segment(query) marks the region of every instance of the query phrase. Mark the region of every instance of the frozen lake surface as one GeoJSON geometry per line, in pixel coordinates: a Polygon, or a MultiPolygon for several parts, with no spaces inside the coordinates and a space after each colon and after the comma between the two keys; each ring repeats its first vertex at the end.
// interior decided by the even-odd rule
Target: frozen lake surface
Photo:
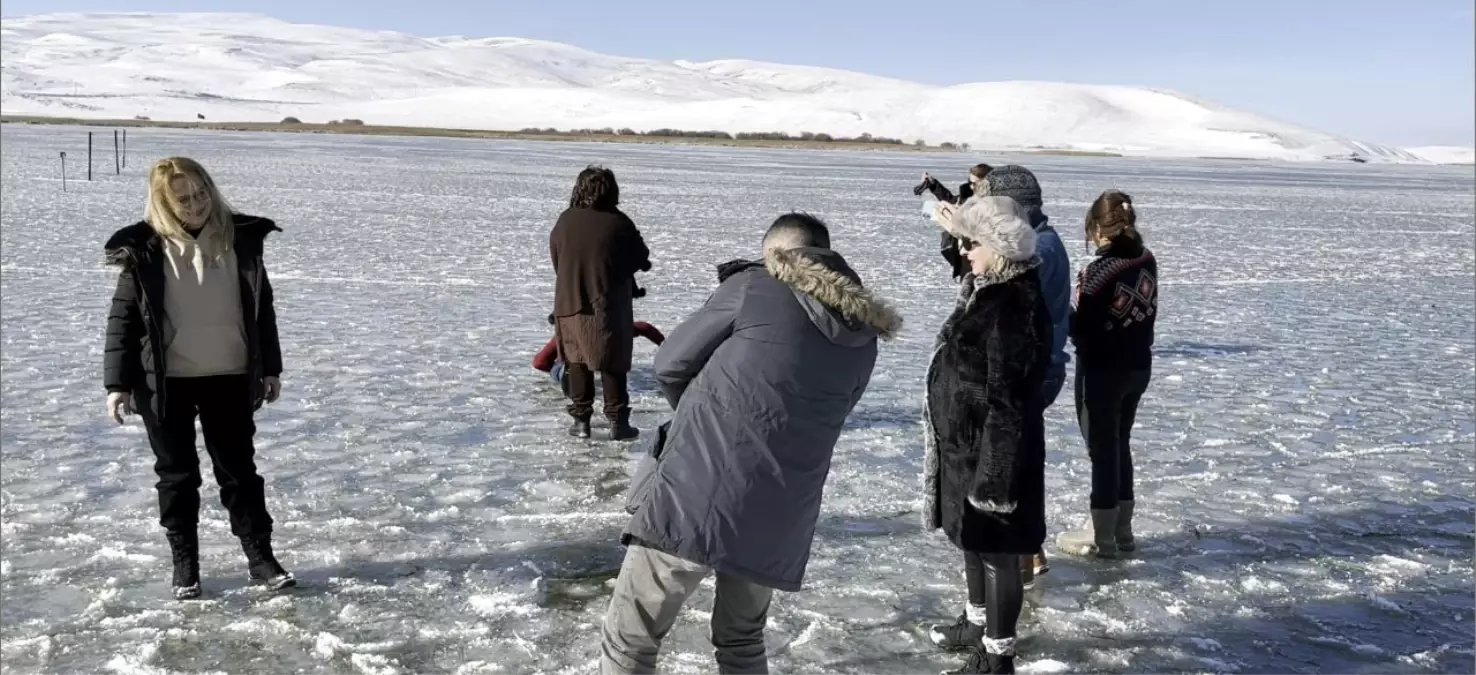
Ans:
{"type": "MultiPolygon", "coordinates": [[[[859,153],[131,130],[129,167],[115,177],[102,132],[94,182],[81,182],[86,129],[3,126],[3,220],[0,224],[0,443],[1,447],[0,659],[7,673],[339,672],[592,673],[609,579],[618,566],[621,501],[634,458],[624,446],[568,440],[558,391],[528,363],[548,335],[552,288],[545,237],[584,164],[608,162],[621,178],[625,205],[651,245],[655,267],[635,314],[668,331],[707,297],[719,261],[754,254],[764,227],[783,210],[809,210],[830,222],[836,246],[879,294],[900,304],[908,323],[901,340],[884,345],[871,385],[837,447],[805,593],[777,596],[767,640],[776,672],[935,672],[961,659],[932,651],[918,626],[958,614],[962,600],[960,555],[918,526],[922,378],[934,334],[955,295],[911,188],[925,169],[955,184],[982,155],[859,153]],[[157,523],[151,455],[138,422],[119,428],[105,418],[100,375],[102,332],[115,274],[101,264],[105,237],[142,215],[149,159],[185,153],[205,162],[239,210],[275,218],[285,230],[267,241],[286,361],[284,400],[259,415],[259,456],[282,559],[303,585],[278,597],[244,587],[244,567],[207,472],[202,519],[204,601],[168,600],[168,549],[157,523]],[[59,151],[68,151],[70,193],[58,183],[59,151]]],[[[1156,370],[1136,434],[1141,551],[1129,561],[1090,564],[1056,555],[1046,598],[1027,624],[1020,669],[1035,672],[1473,672],[1473,467],[1476,310],[1472,170],[1033,157],[1017,158],[1040,175],[1051,214],[1079,269],[1086,259],[1080,224],[1088,204],[1105,187],[1130,191],[1163,272],[1156,370]]],[[[1067,392],[1048,414],[1051,533],[1078,524],[1085,511],[1089,466],[1067,392]]],[[[694,598],[670,639],[664,663],[678,673],[712,670],[706,631],[711,586],[694,598]]],[[[632,382],[636,425],[649,430],[666,415],[649,369],[652,346],[639,340],[632,382]]]]}

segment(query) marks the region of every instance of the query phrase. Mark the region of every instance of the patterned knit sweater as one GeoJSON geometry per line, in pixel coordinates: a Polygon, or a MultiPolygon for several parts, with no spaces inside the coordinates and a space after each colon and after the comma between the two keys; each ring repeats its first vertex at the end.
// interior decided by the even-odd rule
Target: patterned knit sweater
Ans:
{"type": "Polygon", "coordinates": [[[1120,237],[1097,251],[1098,257],[1079,273],[1070,327],[1070,335],[1080,363],[1085,366],[1131,369],[1145,369],[1151,366],[1154,329],[1158,305],[1158,271],[1154,255],[1138,241],[1120,237]]]}

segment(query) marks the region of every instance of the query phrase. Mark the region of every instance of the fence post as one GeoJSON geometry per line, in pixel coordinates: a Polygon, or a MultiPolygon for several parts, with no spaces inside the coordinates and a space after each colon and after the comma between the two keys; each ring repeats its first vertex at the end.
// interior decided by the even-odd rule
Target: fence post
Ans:
{"type": "Polygon", "coordinates": [[[122,166],[126,169],[127,161],[127,131],[126,128],[122,130],[122,151],[123,155],[122,160],[122,166]]]}
{"type": "Polygon", "coordinates": [[[121,159],[119,141],[119,132],[116,128],[113,134],[115,157],[115,175],[121,174],[121,159]]]}
{"type": "Polygon", "coordinates": [[[93,132],[88,132],[88,169],[87,174],[89,183],[92,179],[92,170],[93,164],[92,160],[93,152],[93,132]]]}
{"type": "Polygon", "coordinates": [[[66,152],[62,151],[60,154],[61,164],[61,171],[63,190],[65,193],[67,190],[66,163],[66,152]]]}

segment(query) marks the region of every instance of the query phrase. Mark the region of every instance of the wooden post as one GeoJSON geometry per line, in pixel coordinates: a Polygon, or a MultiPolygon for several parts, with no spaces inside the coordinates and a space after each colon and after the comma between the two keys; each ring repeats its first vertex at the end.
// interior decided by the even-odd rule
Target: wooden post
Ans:
{"type": "Polygon", "coordinates": [[[126,169],[127,157],[127,149],[126,144],[127,136],[127,132],[126,128],[122,130],[122,151],[123,155],[122,162],[122,166],[126,169]]]}
{"type": "Polygon", "coordinates": [[[64,151],[60,153],[61,165],[61,172],[63,188],[64,192],[67,192],[66,164],[66,154],[64,151]]]}
{"type": "Polygon", "coordinates": [[[115,175],[121,174],[121,159],[119,141],[119,132],[116,128],[113,135],[115,156],[115,175]]]}
{"type": "Polygon", "coordinates": [[[88,132],[88,169],[87,173],[89,182],[92,181],[92,168],[93,164],[92,160],[93,152],[93,132],[88,132]]]}

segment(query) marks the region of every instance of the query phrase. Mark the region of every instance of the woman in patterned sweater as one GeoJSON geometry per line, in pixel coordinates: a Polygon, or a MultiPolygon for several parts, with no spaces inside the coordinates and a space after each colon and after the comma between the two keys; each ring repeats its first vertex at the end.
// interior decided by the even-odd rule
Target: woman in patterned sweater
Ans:
{"type": "Polygon", "coordinates": [[[1154,254],[1146,248],[1136,225],[1136,215],[1130,195],[1111,189],[1095,199],[1085,220],[1086,241],[1097,246],[1097,258],[1080,272],[1069,333],[1077,352],[1075,400],[1079,425],[1086,440],[1092,464],[1091,519],[1087,528],[1061,534],[1056,543],[1065,552],[1092,557],[1112,558],[1136,548],[1131,525],[1135,504],[1130,436],[1140,401],[1150,381],[1155,322],[1158,305],[1158,273],[1154,254]]]}

